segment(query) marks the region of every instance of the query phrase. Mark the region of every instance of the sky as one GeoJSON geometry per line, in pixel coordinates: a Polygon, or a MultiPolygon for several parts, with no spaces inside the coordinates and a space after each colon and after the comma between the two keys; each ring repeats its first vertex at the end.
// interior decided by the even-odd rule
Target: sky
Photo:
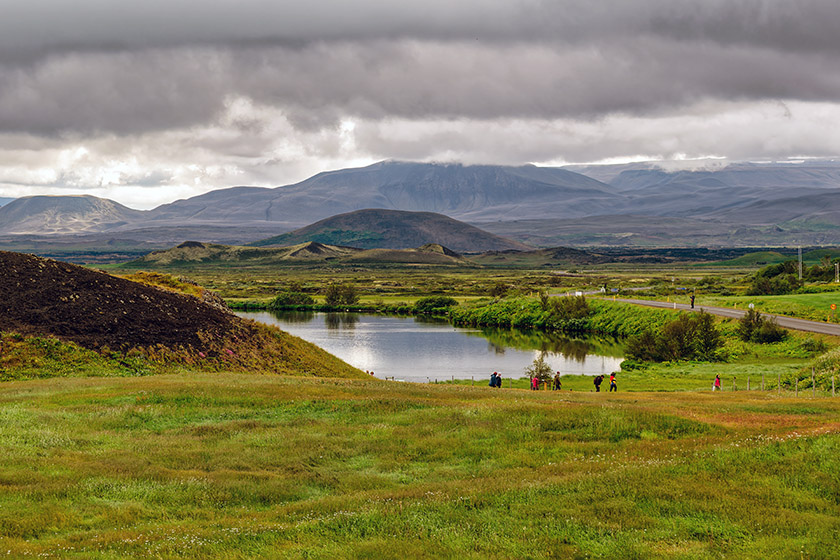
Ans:
{"type": "Polygon", "coordinates": [[[751,160],[836,157],[840,150],[840,2],[829,0],[313,0],[0,0],[0,198],[44,194],[93,194],[141,209],[239,184],[272,187],[298,182],[320,171],[361,166],[387,159],[512,165],[642,161],[751,160]]]}

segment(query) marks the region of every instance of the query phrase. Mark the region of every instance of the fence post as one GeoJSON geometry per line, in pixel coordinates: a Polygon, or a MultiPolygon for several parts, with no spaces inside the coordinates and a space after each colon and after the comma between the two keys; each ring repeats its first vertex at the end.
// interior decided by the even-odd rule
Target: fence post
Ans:
{"type": "Polygon", "coordinates": [[[779,371],[778,376],[778,386],[777,384],[778,390],[778,395],[781,396],[781,374],[779,371]]]}
{"type": "Polygon", "coordinates": [[[835,395],[835,377],[836,376],[832,375],[832,397],[836,396],[835,395]]]}
{"type": "Polygon", "coordinates": [[[750,377],[748,374],[747,379],[747,391],[750,391],[750,377]]]}
{"type": "Polygon", "coordinates": [[[471,376],[471,386],[474,386],[474,376],[471,376]]]}
{"type": "Polygon", "coordinates": [[[733,376],[733,391],[735,391],[737,390],[736,385],[736,378],[737,377],[733,376]]]}
{"type": "Polygon", "coordinates": [[[815,374],[814,367],[812,367],[812,374],[811,378],[812,384],[812,396],[815,396],[816,387],[815,384],[815,374]]]}
{"type": "Polygon", "coordinates": [[[761,389],[763,392],[765,389],[765,374],[763,373],[762,372],[761,389]]]}
{"type": "Polygon", "coordinates": [[[798,375],[796,381],[795,396],[798,397],[799,380],[798,375]]]}

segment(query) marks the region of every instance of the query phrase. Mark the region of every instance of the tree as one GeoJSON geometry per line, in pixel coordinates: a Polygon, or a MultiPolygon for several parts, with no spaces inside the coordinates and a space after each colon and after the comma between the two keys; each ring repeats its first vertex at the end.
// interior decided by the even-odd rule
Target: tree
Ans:
{"type": "Polygon", "coordinates": [[[346,284],[342,285],[332,284],[327,287],[325,293],[325,303],[330,306],[347,305],[352,305],[358,303],[359,298],[356,290],[352,285],[346,284]]]}
{"type": "Polygon", "coordinates": [[[545,362],[543,353],[541,353],[530,366],[525,369],[525,373],[531,378],[536,377],[539,382],[549,382],[552,378],[553,371],[549,365],[545,362]]]}

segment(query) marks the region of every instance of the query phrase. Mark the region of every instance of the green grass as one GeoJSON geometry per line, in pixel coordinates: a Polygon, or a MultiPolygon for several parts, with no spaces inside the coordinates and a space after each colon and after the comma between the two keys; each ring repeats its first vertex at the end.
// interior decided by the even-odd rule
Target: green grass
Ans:
{"type": "Polygon", "coordinates": [[[775,397],[772,393],[558,393],[446,386],[208,373],[176,376],[34,380],[0,384],[0,557],[89,558],[351,558],[830,558],[836,550],[835,536],[840,528],[840,399],[775,397]]]}
{"type": "MultiPolygon", "coordinates": [[[[767,296],[737,296],[727,297],[707,296],[699,292],[695,304],[700,306],[705,305],[745,309],[750,303],[754,304],[756,309],[763,313],[770,313],[821,321],[840,322],[840,312],[831,310],[830,306],[834,304],[840,307],[840,291],[832,291],[828,292],[767,296]]],[[[687,294],[676,301],[685,303],[689,302],[687,294]]]]}

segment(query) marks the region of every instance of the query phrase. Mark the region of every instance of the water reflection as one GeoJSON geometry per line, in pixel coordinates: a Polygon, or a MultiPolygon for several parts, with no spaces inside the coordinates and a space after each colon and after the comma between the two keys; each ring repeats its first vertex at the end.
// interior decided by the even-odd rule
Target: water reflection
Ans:
{"type": "MultiPolygon", "coordinates": [[[[315,311],[288,311],[283,313],[283,320],[289,323],[307,323],[311,321],[315,318],[315,311]]],[[[276,318],[278,317],[278,312],[269,312],[276,318]]]]}
{"type": "Polygon", "coordinates": [[[520,378],[536,357],[542,354],[551,368],[564,374],[599,375],[618,370],[622,359],[622,347],[617,341],[604,337],[583,337],[577,338],[549,336],[539,332],[528,332],[511,329],[477,329],[455,328],[446,321],[348,313],[253,312],[240,315],[271,324],[317,345],[362,370],[374,370],[378,377],[391,377],[413,381],[442,380],[455,378],[485,380],[494,370],[506,377],[520,378]]]}
{"type": "Polygon", "coordinates": [[[623,346],[615,337],[601,336],[588,336],[584,338],[574,338],[543,333],[538,331],[531,331],[492,329],[485,328],[478,332],[468,332],[468,336],[479,336],[488,339],[489,346],[499,353],[504,353],[504,349],[508,347],[526,350],[538,350],[543,353],[556,354],[561,354],[582,364],[586,359],[591,354],[614,357],[623,357],[623,346]]]}
{"type": "MultiPolygon", "coordinates": [[[[354,329],[359,320],[359,314],[343,312],[339,312],[335,313],[324,313],[324,319],[326,328],[335,330],[336,329],[354,329]]],[[[275,317],[281,319],[282,315],[275,311],[275,317]]]]}

